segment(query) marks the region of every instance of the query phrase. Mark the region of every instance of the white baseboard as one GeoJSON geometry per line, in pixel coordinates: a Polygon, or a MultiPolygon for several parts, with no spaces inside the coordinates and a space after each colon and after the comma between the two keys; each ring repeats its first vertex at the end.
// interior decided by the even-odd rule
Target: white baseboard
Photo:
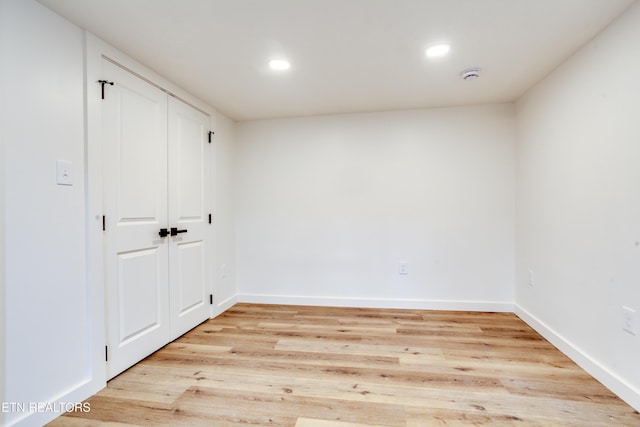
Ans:
{"type": "Polygon", "coordinates": [[[434,310],[446,310],[492,312],[513,312],[513,304],[509,302],[437,300],[403,299],[348,298],[330,297],[314,297],[287,295],[243,294],[238,294],[238,302],[265,304],[303,305],[314,306],[352,307],[365,308],[417,309],[434,310]]]}
{"type": "Polygon", "coordinates": [[[550,342],[587,372],[608,388],[636,410],[640,411],[640,391],[630,385],[617,375],[613,373],[598,361],[593,359],[586,353],[519,305],[514,304],[515,314],[550,342]]]}
{"type": "Polygon", "coordinates": [[[238,302],[238,295],[233,295],[233,296],[226,299],[218,303],[216,307],[218,313],[221,313],[227,310],[232,307],[232,306],[238,302]]]}

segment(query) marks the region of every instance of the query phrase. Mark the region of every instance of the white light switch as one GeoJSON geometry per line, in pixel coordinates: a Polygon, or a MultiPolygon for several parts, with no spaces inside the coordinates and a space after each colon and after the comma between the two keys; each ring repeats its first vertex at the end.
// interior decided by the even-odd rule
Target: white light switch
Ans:
{"type": "Polygon", "coordinates": [[[56,163],[56,178],[57,176],[56,183],[59,185],[73,185],[73,167],[72,162],[68,161],[58,160],[56,163]]]}

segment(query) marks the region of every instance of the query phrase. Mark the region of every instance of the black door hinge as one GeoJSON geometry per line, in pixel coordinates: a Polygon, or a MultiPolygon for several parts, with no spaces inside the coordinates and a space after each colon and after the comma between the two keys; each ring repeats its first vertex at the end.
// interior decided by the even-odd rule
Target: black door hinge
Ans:
{"type": "Polygon", "coordinates": [[[212,215],[210,212],[208,215],[208,223],[211,224],[212,224],[212,215]]]}
{"type": "Polygon", "coordinates": [[[111,82],[106,80],[98,80],[98,83],[100,83],[102,87],[101,90],[102,90],[102,94],[101,99],[104,100],[105,98],[105,93],[104,86],[107,84],[113,86],[115,82],[111,82]]]}
{"type": "Polygon", "coordinates": [[[210,305],[213,305],[213,294],[210,294],[210,305]]]}
{"type": "Polygon", "coordinates": [[[208,142],[211,143],[212,141],[212,135],[214,135],[214,132],[213,131],[209,131],[208,136],[208,142]]]}
{"type": "Polygon", "coordinates": [[[104,214],[102,217],[102,230],[105,231],[106,231],[106,217],[104,214]]]}
{"type": "Polygon", "coordinates": [[[108,346],[105,346],[105,361],[108,361],[108,346]]]}

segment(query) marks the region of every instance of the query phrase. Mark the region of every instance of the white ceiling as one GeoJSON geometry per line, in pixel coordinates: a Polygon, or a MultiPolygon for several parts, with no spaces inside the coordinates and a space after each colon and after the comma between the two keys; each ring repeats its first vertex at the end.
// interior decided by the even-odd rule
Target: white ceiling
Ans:
{"type": "Polygon", "coordinates": [[[235,120],[462,105],[513,101],[594,36],[635,0],[38,0],[44,4],[128,54],[235,120]],[[449,42],[452,46],[449,57],[434,60],[427,59],[424,52],[427,47],[441,41],[449,42]],[[267,65],[269,59],[281,56],[288,58],[293,66],[286,72],[272,72],[267,65]],[[483,73],[477,81],[463,81],[459,76],[461,70],[474,66],[480,67],[483,73]]]}

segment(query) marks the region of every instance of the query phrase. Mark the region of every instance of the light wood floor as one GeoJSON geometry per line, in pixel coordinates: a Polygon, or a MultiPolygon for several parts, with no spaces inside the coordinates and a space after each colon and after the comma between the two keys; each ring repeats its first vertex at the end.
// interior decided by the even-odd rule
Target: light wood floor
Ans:
{"type": "Polygon", "coordinates": [[[513,314],[311,307],[238,304],[219,317],[204,323],[109,382],[107,387],[89,400],[91,412],[70,413],[52,422],[50,426],[231,426],[240,425],[314,427],[511,425],[534,426],[640,426],[640,415],[567,358],[513,314]]]}

